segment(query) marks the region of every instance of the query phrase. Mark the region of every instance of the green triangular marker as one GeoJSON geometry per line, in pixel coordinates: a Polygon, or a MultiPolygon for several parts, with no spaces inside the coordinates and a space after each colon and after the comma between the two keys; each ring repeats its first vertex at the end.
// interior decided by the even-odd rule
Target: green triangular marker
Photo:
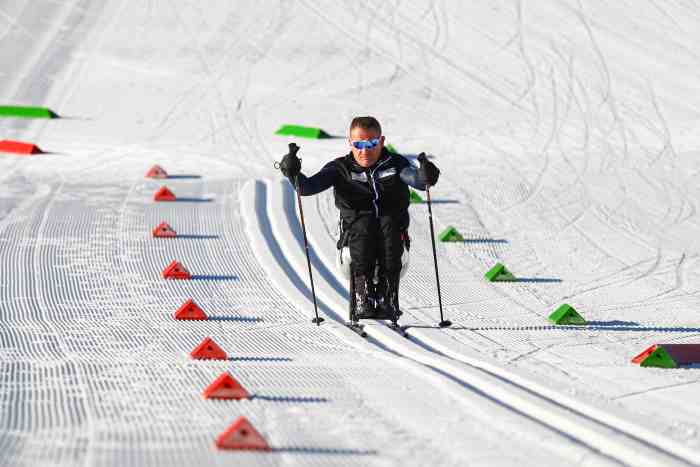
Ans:
{"type": "Polygon", "coordinates": [[[567,304],[563,304],[554,311],[548,318],[549,320],[558,325],[586,325],[587,323],[585,320],[574,308],[567,304]]]}
{"type": "Polygon", "coordinates": [[[319,139],[330,138],[330,135],[320,128],[300,126],[301,125],[284,125],[276,131],[275,134],[282,135],[294,136],[312,139],[319,139]]]}
{"type": "Polygon", "coordinates": [[[385,147],[387,150],[389,152],[393,154],[400,154],[395,148],[393,145],[389,144],[385,145],[385,147]]]}
{"type": "Polygon", "coordinates": [[[0,106],[0,117],[36,118],[58,118],[58,115],[49,109],[41,107],[15,106],[0,106]]]}
{"type": "Polygon", "coordinates": [[[410,190],[410,203],[423,203],[423,199],[422,198],[416,191],[412,190],[410,190]]]}
{"type": "Polygon", "coordinates": [[[655,350],[640,363],[641,368],[642,367],[675,368],[679,367],[675,361],[662,346],[657,346],[655,350]]]}
{"type": "Polygon", "coordinates": [[[452,226],[448,226],[443,232],[439,234],[439,240],[443,242],[462,242],[465,240],[460,233],[452,226]]]}
{"type": "Polygon", "coordinates": [[[503,264],[498,263],[490,269],[485,275],[486,279],[492,282],[499,281],[512,281],[516,280],[515,276],[509,271],[506,268],[503,264]]]}

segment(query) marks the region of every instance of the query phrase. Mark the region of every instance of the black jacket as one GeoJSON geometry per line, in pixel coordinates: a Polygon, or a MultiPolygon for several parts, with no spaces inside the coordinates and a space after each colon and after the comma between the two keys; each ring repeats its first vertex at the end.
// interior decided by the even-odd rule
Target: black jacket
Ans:
{"type": "Polygon", "coordinates": [[[300,173],[298,177],[300,195],[305,196],[317,194],[333,186],[334,190],[335,203],[344,219],[363,214],[373,213],[376,217],[385,216],[406,216],[409,203],[409,195],[408,184],[419,190],[425,190],[425,183],[418,178],[417,168],[402,156],[390,153],[384,148],[377,162],[371,167],[365,169],[356,163],[351,153],[329,162],[315,175],[308,177],[300,173]]]}

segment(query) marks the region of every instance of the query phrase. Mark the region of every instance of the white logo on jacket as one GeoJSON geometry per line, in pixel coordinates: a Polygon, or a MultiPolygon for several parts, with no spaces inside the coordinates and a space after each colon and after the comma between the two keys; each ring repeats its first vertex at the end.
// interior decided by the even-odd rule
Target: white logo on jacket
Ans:
{"type": "Polygon", "coordinates": [[[351,172],[351,177],[353,181],[368,182],[367,176],[365,172],[358,173],[354,172],[351,172]]]}
{"type": "Polygon", "coordinates": [[[378,178],[380,179],[388,177],[396,174],[396,168],[392,168],[385,170],[378,173],[378,178]]]}

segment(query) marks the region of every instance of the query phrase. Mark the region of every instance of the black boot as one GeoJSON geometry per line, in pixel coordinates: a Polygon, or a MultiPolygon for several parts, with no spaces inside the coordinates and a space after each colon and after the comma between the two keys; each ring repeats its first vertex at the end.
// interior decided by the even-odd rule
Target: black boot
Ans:
{"type": "Polygon", "coordinates": [[[362,275],[357,275],[352,279],[354,280],[355,306],[355,315],[356,319],[375,319],[375,309],[368,296],[368,286],[366,276],[362,275]]]}
{"type": "Polygon", "coordinates": [[[387,274],[386,278],[385,278],[383,299],[380,306],[377,314],[382,316],[376,319],[386,319],[394,321],[397,321],[399,317],[402,313],[399,308],[399,301],[398,296],[400,279],[399,274],[387,274]]]}

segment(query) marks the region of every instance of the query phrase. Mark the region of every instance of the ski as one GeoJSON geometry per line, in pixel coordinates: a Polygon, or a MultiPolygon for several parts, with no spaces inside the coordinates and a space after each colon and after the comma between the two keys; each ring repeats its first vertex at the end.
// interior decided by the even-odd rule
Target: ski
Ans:
{"type": "Polygon", "coordinates": [[[345,325],[350,329],[362,337],[365,338],[367,337],[367,333],[364,330],[364,325],[357,323],[350,322],[346,322],[345,325]]]}
{"type": "Polygon", "coordinates": [[[407,338],[409,337],[407,332],[406,331],[402,326],[397,323],[391,323],[387,325],[390,329],[391,329],[399,334],[403,337],[407,338]]]}

